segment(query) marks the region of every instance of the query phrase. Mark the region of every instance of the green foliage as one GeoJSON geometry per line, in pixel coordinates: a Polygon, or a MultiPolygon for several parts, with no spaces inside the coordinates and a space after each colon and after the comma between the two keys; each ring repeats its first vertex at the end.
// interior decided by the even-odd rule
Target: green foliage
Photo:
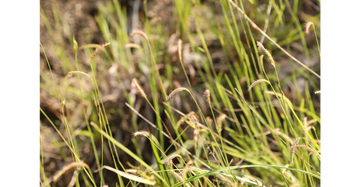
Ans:
{"type": "MultiPolygon", "coordinates": [[[[257,1],[208,0],[204,2],[197,0],[175,0],[167,7],[174,16],[165,20],[148,16],[147,7],[141,19],[143,30],[132,30],[127,27],[126,10],[117,0],[109,1],[101,5],[95,18],[106,44],[101,45],[89,44],[80,46],[75,38],[69,38],[75,53],[67,53],[63,43],[56,42],[55,37],[66,24],[54,5],[53,12],[56,23],[56,30],[52,29],[42,9],[41,20],[52,38],[51,43],[60,62],[60,80],[55,79],[47,58],[50,74],[41,69],[41,90],[57,100],[61,109],[58,126],[41,107],[41,112],[61,138],[53,140],[52,146],[60,151],[64,162],[80,163],[91,154],[95,158],[96,169],[77,166],[76,187],[83,183],[87,186],[101,186],[108,184],[104,169],[117,173],[117,185],[124,186],[143,184],[149,186],[243,186],[320,186],[320,117],[318,104],[320,95],[311,94],[310,89],[319,90],[319,66],[299,66],[295,60],[270,41],[257,29],[269,25],[264,32],[278,45],[290,54],[296,44],[307,60],[320,57],[318,42],[319,32],[319,14],[299,20],[305,5],[303,1],[268,1],[264,4],[257,1]],[[102,85],[108,84],[106,78],[113,67],[120,69],[114,79],[121,91],[121,108],[108,108],[104,102],[102,85]],[[131,148],[115,138],[113,129],[117,124],[111,124],[109,116],[118,116],[135,135],[131,139],[131,148]],[[312,21],[316,42],[308,46],[301,22],[312,21]],[[81,52],[90,58],[89,68],[77,59],[81,52]],[[146,137],[152,152],[143,152],[141,137],[146,137]],[[284,75],[284,66],[277,60],[285,60],[294,72],[284,75]],[[134,165],[122,159],[125,154],[134,161],[134,165]],[[86,144],[90,145],[92,152],[82,153],[86,144]],[[107,155],[111,155],[108,160],[112,165],[108,166],[103,162],[107,155]],[[140,129],[141,124],[148,124],[150,129],[140,129]],[[202,96],[205,89],[209,90],[210,95],[202,96]],[[149,119],[145,111],[150,111],[153,119],[149,119]],[[215,60],[216,53],[221,55],[221,60],[215,60]],[[290,92],[284,91],[289,85],[293,88],[290,92]],[[144,161],[149,157],[153,158],[151,163],[144,161]],[[300,90],[299,76],[304,88],[300,90]],[[176,34],[169,33],[175,29],[176,34]]],[[[45,175],[44,154],[41,149],[41,186],[49,186],[54,178],[45,175]]],[[[144,0],[144,7],[150,4],[144,0]]],[[[47,49],[41,49],[45,56],[47,49]]],[[[41,148],[44,144],[40,138],[41,148]]]]}

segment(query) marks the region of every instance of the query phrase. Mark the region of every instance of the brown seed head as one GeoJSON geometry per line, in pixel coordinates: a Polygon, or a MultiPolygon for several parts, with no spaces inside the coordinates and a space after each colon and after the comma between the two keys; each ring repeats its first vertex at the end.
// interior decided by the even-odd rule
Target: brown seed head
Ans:
{"type": "Polygon", "coordinates": [[[307,34],[309,34],[310,28],[312,24],[313,26],[313,22],[307,22],[306,24],[305,22],[304,28],[304,32],[307,34]]]}
{"type": "Polygon", "coordinates": [[[168,101],[172,98],[178,93],[182,91],[188,91],[190,94],[190,92],[187,88],[183,87],[178,87],[180,88],[177,88],[170,93],[167,97],[167,101],[168,101]]]}
{"type": "Polygon", "coordinates": [[[129,35],[132,37],[135,35],[139,35],[143,37],[147,40],[148,40],[148,38],[145,32],[144,32],[140,30],[135,30],[129,35]]]}
{"type": "Polygon", "coordinates": [[[267,56],[268,56],[271,63],[275,68],[275,62],[272,56],[268,50],[259,42],[257,40],[257,46],[262,49],[267,56]]]}
{"type": "Polygon", "coordinates": [[[206,98],[206,100],[210,106],[211,99],[210,101],[210,99],[211,93],[209,89],[206,89],[204,92],[204,94],[206,98]]]}

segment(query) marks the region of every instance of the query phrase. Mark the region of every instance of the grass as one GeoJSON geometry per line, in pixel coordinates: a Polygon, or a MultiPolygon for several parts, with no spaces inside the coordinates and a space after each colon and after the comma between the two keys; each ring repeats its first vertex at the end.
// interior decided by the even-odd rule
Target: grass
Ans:
{"type": "Polygon", "coordinates": [[[299,0],[269,1],[266,5],[255,1],[210,0],[203,2],[196,0],[173,1],[167,8],[174,14],[165,25],[159,17],[149,17],[146,8],[140,20],[144,29],[131,31],[127,26],[126,9],[115,0],[100,6],[95,18],[106,44],[78,44],[75,37],[67,39],[74,49],[69,53],[65,41],[57,42],[56,36],[61,33],[66,24],[55,4],[52,9],[56,24],[54,29],[41,9],[41,18],[50,36],[51,49],[41,48],[48,66],[48,70],[41,70],[41,92],[47,95],[45,101],[54,98],[58,104],[39,108],[44,118],[40,127],[41,135],[40,186],[64,186],[69,184],[73,186],[176,186],[320,186],[320,169],[321,152],[320,143],[320,117],[318,103],[320,99],[319,76],[319,65],[310,67],[292,55],[300,50],[308,62],[313,56],[320,59],[319,32],[319,12],[313,16],[308,15],[300,21],[299,17],[305,8],[305,4],[299,0]],[[55,171],[50,171],[44,161],[47,156],[44,152],[44,146],[49,146],[59,154],[64,165],[55,171]],[[55,73],[46,55],[52,49],[60,63],[55,73]],[[284,66],[277,61],[285,59],[293,71],[281,79],[279,75],[283,75],[284,66]],[[79,61],[80,52],[87,57],[88,61],[79,61]],[[315,35],[313,44],[307,44],[307,38],[315,35]],[[66,173],[71,177],[70,182],[64,183],[66,173]],[[215,53],[221,53],[221,60],[216,60],[215,53]],[[55,134],[46,133],[49,127],[55,134]],[[294,88],[289,92],[284,91],[288,87],[294,88]],[[267,31],[261,29],[267,23],[267,31]],[[175,42],[170,44],[172,36],[175,42]],[[43,142],[45,137],[51,140],[43,142]],[[57,117],[50,117],[55,112],[57,117]]]}

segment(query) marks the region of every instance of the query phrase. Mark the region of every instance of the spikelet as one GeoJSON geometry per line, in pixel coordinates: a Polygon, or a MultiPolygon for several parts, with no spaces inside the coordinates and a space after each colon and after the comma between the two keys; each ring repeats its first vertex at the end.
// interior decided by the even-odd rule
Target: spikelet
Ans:
{"type": "Polygon", "coordinates": [[[206,100],[210,106],[211,103],[211,100],[210,99],[211,93],[209,89],[206,89],[204,92],[205,98],[206,96],[206,100]]]}
{"type": "Polygon", "coordinates": [[[186,91],[190,93],[190,92],[187,88],[183,87],[178,87],[180,88],[177,88],[170,93],[167,97],[166,100],[167,98],[167,102],[168,101],[173,98],[176,94],[182,91],[186,91]]]}
{"type": "Polygon", "coordinates": [[[193,131],[193,136],[194,144],[197,145],[199,133],[199,130],[195,129],[193,131]]]}
{"type": "Polygon", "coordinates": [[[197,128],[197,126],[199,123],[197,115],[195,113],[191,113],[191,114],[189,118],[189,125],[194,128],[197,128]]]}
{"type": "Polygon", "coordinates": [[[182,62],[182,40],[179,39],[178,42],[178,53],[180,62],[182,62]]]}
{"type": "Polygon", "coordinates": [[[77,167],[84,167],[88,169],[89,169],[89,166],[85,163],[82,161],[78,161],[80,162],[72,162],[68,164],[63,166],[61,170],[57,171],[53,177],[53,181],[56,183],[59,178],[67,171],[72,168],[77,167]]]}
{"type": "Polygon", "coordinates": [[[133,48],[139,49],[143,48],[139,45],[134,43],[128,43],[123,46],[126,48],[133,48]]]}
{"type": "Polygon", "coordinates": [[[139,35],[143,37],[147,40],[148,40],[148,37],[145,32],[144,32],[140,30],[135,30],[129,35],[132,37],[135,35],[139,35]]]}
{"type": "Polygon", "coordinates": [[[313,93],[317,94],[320,94],[321,92],[321,90],[316,91],[313,93]]]}
{"type": "Polygon", "coordinates": [[[78,49],[78,44],[74,37],[73,38],[73,48],[75,53],[77,53],[78,49]]]}
{"type": "Polygon", "coordinates": [[[159,145],[159,142],[154,135],[146,131],[136,131],[138,132],[134,132],[133,135],[134,137],[141,136],[147,137],[150,141],[152,140],[155,144],[159,145]],[[150,136],[151,134],[151,138],[150,140],[150,136]]]}
{"type": "Polygon", "coordinates": [[[207,129],[207,127],[203,126],[199,121],[197,116],[194,112],[191,116],[190,114],[189,121],[189,126],[202,132],[203,131],[207,129]]]}
{"type": "Polygon", "coordinates": [[[93,85],[95,85],[94,82],[94,81],[91,76],[86,73],[85,73],[81,71],[70,71],[69,70],[68,75],[71,76],[74,74],[82,74],[86,76],[92,81],[93,85]]]}
{"type": "Polygon", "coordinates": [[[182,158],[180,154],[174,153],[170,155],[165,158],[166,162],[168,166],[172,166],[173,165],[173,161],[172,160],[176,157],[182,158]]]}
{"type": "Polygon", "coordinates": [[[291,152],[291,163],[294,163],[294,160],[295,148],[297,144],[301,138],[299,137],[297,138],[296,138],[293,144],[290,148],[291,152]]]}
{"type": "Polygon", "coordinates": [[[105,47],[111,44],[109,43],[104,43],[106,44],[102,44],[101,47],[97,47],[93,53],[91,55],[91,61],[93,59],[99,50],[100,49],[105,47]]]}
{"type": "Polygon", "coordinates": [[[134,132],[133,135],[134,137],[141,136],[147,137],[147,133],[146,135],[145,133],[141,131],[136,131],[138,132],[134,132]]]}
{"type": "Polygon", "coordinates": [[[305,23],[304,27],[304,31],[308,36],[310,29],[311,25],[313,25],[313,22],[307,22],[308,23],[305,23]]]}
{"type": "Polygon", "coordinates": [[[226,116],[225,114],[222,114],[217,117],[217,123],[219,135],[221,133],[222,129],[222,122],[225,120],[226,116]]]}
{"type": "Polygon", "coordinates": [[[61,103],[61,109],[63,113],[65,109],[66,100],[63,100],[61,103]]]}
{"type": "Polygon", "coordinates": [[[186,120],[190,119],[191,116],[195,114],[195,112],[191,111],[190,113],[186,115],[181,118],[180,119],[177,123],[176,125],[176,129],[178,129],[182,123],[183,124],[186,120]]]}
{"type": "Polygon", "coordinates": [[[313,125],[309,125],[306,129],[308,131],[312,129],[315,131],[316,129],[313,125]]]}
{"type": "Polygon", "coordinates": [[[132,82],[137,88],[142,96],[146,99],[147,97],[144,91],[140,85],[139,84],[136,78],[135,77],[132,81],[132,82]]]}
{"type": "Polygon", "coordinates": [[[261,48],[269,58],[270,61],[273,66],[275,67],[275,62],[272,56],[268,50],[266,49],[265,48],[261,43],[257,41],[257,46],[261,48]]]}
{"type": "Polygon", "coordinates": [[[258,79],[260,80],[256,80],[256,81],[252,83],[248,89],[249,92],[255,85],[256,85],[262,82],[267,82],[269,85],[270,83],[268,80],[264,79],[258,79]]]}

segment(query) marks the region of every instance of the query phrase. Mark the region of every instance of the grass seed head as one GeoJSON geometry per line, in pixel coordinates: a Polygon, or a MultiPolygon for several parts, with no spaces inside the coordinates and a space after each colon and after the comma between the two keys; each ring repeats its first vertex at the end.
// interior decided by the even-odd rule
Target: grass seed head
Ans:
{"type": "Polygon", "coordinates": [[[75,54],[78,50],[78,44],[74,37],[73,38],[73,47],[75,54]]]}
{"type": "Polygon", "coordinates": [[[270,83],[268,80],[264,79],[258,79],[260,80],[256,80],[256,81],[252,83],[248,89],[249,92],[255,85],[256,85],[262,82],[267,82],[269,85],[270,83]]]}
{"type": "Polygon", "coordinates": [[[78,161],[80,162],[72,162],[68,164],[63,166],[59,171],[57,171],[53,177],[53,181],[56,183],[61,176],[67,171],[72,168],[77,167],[81,167],[89,169],[89,166],[85,163],[82,161],[78,161]]]}
{"type": "Polygon", "coordinates": [[[308,35],[309,34],[311,25],[313,25],[313,22],[307,22],[306,24],[305,22],[304,28],[304,32],[308,35]]]}
{"type": "Polygon", "coordinates": [[[180,62],[182,59],[182,40],[179,39],[178,42],[178,51],[180,62]]]}
{"type": "Polygon", "coordinates": [[[211,100],[210,99],[211,93],[209,89],[206,89],[204,92],[205,98],[206,96],[206,100],[210,106],[211,103],[211,100]]]}
{"type": "Polygon", "coordinates": [[[148,40],[148,37],[145,32],[144,32],[140,30],[135,30],[129,35],[132,37],[135,35],[139,35],[143,37],[147,40],[148,40]]]}
{"type": "Polygon", "coordinates": [[[167,97],[166,100],[167,98],[167,102],[168,101],[173,98],[176,94],[182,91],[186,91],[185,90],[189,92],[190,91],[186,88],[184,87],[180,87],[178,88],[177,88],[170,93],[167,97]]]}
{"type": "Polygon", "coordinates": [[[173,164],[173,161],[172,160],[177,157],[182,158],[180,154],[174,153],[166,157],[166,163],[170,166],[174,165],[173,164]]]}
{"type": "Polygon", "coordinates": [[[147,97],[143,89],[142,88],[139,84],[136,78],[135,77],[132,81],[132,83],[136,86],[140,93],[144,98],[148,98],[147,97]]]}
{"type": "Polygon", "coordinates": [[[190,120],[190,117],[193,115],[195,115],[195,112],[191,111],[190,113],[186,115],[181,118],[180,119],[177,123],[176,128],[177,129],[181,126],[179,125],[185,124],[183,123],[187,120],[190,120]]]}
{"type": "Polygon", "coordinates": [[[195,125],[195,127],[198,123],[199,122],[198,119],[197,115],[194,113],[193,112],[190,116],[189,120],[190,124],[195,125]]]}
{"type": "Polygon", "coordinates": [[[271,63],[275,68],[275,62],[272,56],[268,50],[259,42],[257,40],[257,46],[262,49],[267,56],[268,56],[271,63]]]}
{"type": "Polygon", "coordinates": [[[226,116],[225,114],[222,114],[217,117],[217,122],[219,134],[222,130],[222,122],[225,120],[226,116]]]}
{"type": "Polygon", "coordinates": [[[94,81],[90,75],[84,72],[80,71],[70,71],[69,70],[68,75],[71,76],[75,74],[82,74],[86,76],[92,81],[93,85],[95,85],[94,82],[94,81]]]}
{"type": "Polygon", "coordinates": [[[106,44],[102,44],[99,48],[98,46],[93,53],[91,54],[91,58],[90,62],[93,58],[94,59],[95,56],[99,50],[100,49],[105,49],[103,48],[107,46],[111,44],[109,43],[104,43],[106,44]]]}
{"type": "Polygon", "coordinates": [[[63,113],[65,109],[66,100],[63,100],[61,103],[61,109],[63,113]]]}

